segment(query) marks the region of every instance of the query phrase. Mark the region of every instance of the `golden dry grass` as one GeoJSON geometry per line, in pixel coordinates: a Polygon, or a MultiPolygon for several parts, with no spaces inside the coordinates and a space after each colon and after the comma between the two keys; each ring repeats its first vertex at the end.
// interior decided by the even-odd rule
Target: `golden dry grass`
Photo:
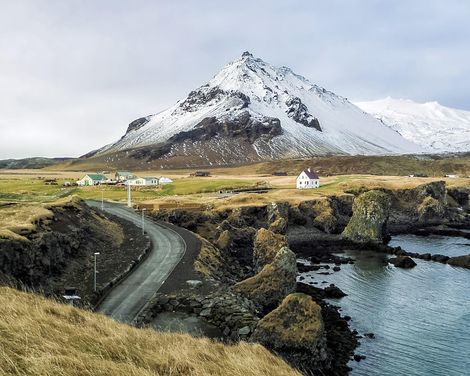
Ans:
{"type": "Polygon", "coordinates": [[[35,295],[23,293],[3,286],[0,290],[0,375],[33,376],[53,376],[57,375],[80,376],[146,376],[167,375],[176,376],[231,375],[235,376],[266,375],[292,375],[301,376],[283,361],[270,353],[260,345],[243,343],[233,346],[229,346],[206,339],[199,339],[183,334],[160,333],[149,329],[137,329],[114,321],[107,317],[60,304],[35,295]]]}
{"type": "Polygon", "coordinates": [[[37,204],[16,204],[6,207],[0,208],[0,238],[8,238],[13,239],[24,240],[26,239],[20,235],[35,231],[37,222],[40,220],[50,219],[53,217],[53,213],[49,210],[41,205],[37,204]]]}

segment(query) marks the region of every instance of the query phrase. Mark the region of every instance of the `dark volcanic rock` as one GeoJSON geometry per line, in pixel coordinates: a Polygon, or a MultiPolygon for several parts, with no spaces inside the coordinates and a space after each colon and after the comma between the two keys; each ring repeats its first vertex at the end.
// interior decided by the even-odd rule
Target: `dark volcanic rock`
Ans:
{"type": "Polygon", "coordinates": [[[449,265],[462,267],[469,268],[470,268],[470,255],[464,255],[466,256],[451,257],[447,262],[449,265]]]}
{"type": "Polygon", "coordinates": [[[132,131],[137,130],[144,126],[144,125],[148,123],[149,119],[148,117],[143,117],[133,121],[130,123],[126,132],[126,134],[132,131]]]}
{"type": "Polygon", "coordinates": [[[297,97],[292,97],[285,102],[288,107],[286,111],[287,115],[297,122],[307,127],[316,129],[321,132],[322,130],[319,122],[317,118],[313,117],[308,111],[308,109],[304,103],[302,103],[301,99],[297,97]]]}
{"type": "Polygon", "coordinates": [[[348,295],[341,290],[341,289],[336,286],[332,284],[324,289],[326,299],[327,298],[335,298],[333,299],[341,298],[345,296],[347,296],[348,295]]]}
{"type": "Polygon", "coordinates": [[[399,257],[391,258],[388,261],[396,267],[405,268],[412,268],[416,266],[417,264],[408,256],[397,256],[399,257]]]}
{"type": "Polygon", "coordinates": [[[446,263],[449,259],[450,257],[445,255],[437,254],[433,255],[432,254],[431,260],[434,261],[442,263],[446,263]]]}
{"type": "Polygon", "coordinates": [[[188,140],[193,141],[203,141],[210,140],[217,136],[233,138],[237,137],[248,141],[251,143],[262,137],[269,139],[282,134],[282,128],[279,119],[275,118],[265,117],[258,119],[252,117],[248,111],[241,112],[241,114],[234,118],[224,120],[213,117],[209,117],[205,118],[195,126],[195,128],[189,131],[181,132],[171,137],[167,143],[180,143],[188,140]]]}

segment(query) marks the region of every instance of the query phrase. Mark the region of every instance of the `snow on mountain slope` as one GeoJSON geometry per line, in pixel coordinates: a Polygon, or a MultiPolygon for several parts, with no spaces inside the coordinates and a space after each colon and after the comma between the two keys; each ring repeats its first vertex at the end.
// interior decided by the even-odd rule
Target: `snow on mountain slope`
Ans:
{"type": "Polygon", "coordinates": [[[399,133],[405,138],[419,145],[423,148],[431,152],[457,152],[470,151],[470,112],[446,107],[436,102],[430,102],[422,104],[409,100],[389,98],[368,102],[362,102],[356,103],[356,105],[383,122],[383,123],[399,133]]]}
{"type": "Polygon", "coordinates": [[[351,103],[344,98],[311,83],[305,78],[294,73],[287,67],[277,68],[245,52],[240,58],[228,64],[211,80],[165,111],[139,119],[131,123],[125,135],[117,142],[99,151],[103,154],[137,148],[160,146],[159,152],[152,157],[175,156],[179,153],[189,155],[194,147],[209,149],[221,158],[244,158],[248,160],[288,158],[327,154],[400,154],[421,152],[420,148],[351,103]]]}

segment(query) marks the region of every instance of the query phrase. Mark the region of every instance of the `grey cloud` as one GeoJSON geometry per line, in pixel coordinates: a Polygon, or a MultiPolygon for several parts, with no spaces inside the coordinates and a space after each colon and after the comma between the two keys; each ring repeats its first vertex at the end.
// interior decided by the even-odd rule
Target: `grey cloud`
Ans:
{"type": "Polygon", "coordinates": [[[247,1],[226,2],[203,0],[199,1],[43,0],[1,1],[0,29],[0,158],[40,155],[55,156],[76,156],[120,138],[129,122],[138,117],[163,110],[209,79],[225,64],[247,50],[276,65],[285,65],[315,82],[352,100],[371,100],[389,95],[422,101],[437,100],[446,105],[470,110],[469,96],[470,78],[469,24],[470,8],[467,1],[344,0],[320,1],[247,1]]]}

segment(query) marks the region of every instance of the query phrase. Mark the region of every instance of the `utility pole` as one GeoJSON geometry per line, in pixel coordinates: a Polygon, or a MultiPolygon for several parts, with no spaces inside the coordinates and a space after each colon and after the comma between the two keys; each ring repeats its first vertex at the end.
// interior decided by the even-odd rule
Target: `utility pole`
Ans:
{"type": "Polygon", "coordinates": [[[128,188],[127,190],[128,202],[127,206],[130,207],[132,207],[131,196],[131,187],[129,182],[127,182],[127,188],[128,188]]]}
{"type": "Polygon", "coordinates": [[[144,213],[146,209],[147,208],[142,208],[142,235],[145,235],[145,218],[144,213]]]}
{"type": "Polygon", "coordinates": [[[99,252],[95,252],[94,255],[94,289],[93,289],[95,293],[97,290],[97,256],[101,254],[99,252]]]}

